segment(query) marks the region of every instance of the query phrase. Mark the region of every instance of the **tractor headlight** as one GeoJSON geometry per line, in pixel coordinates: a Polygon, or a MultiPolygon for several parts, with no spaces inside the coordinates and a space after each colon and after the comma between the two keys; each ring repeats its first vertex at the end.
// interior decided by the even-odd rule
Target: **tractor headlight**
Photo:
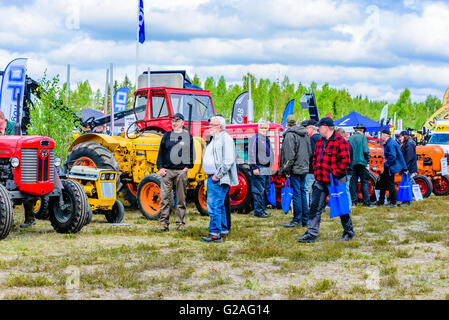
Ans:
{"type": "Polygon", "coordinates": [[[61,159],[59,157],[55,156],[54,160],[54,164],[57,168],[58,167],[61,165],[61,159]]]}
{"type": "Polygon", "coordinates": [[[17,157],[13,157],[10,159],[10,163],[13,168],[15,168],[19,166],[20,162],[20,161],[17,157]]]}
{"type": "Polygon", "coordinates": [[[115,174],[111,173],[110,176],[110,180],[114,180],[115,178],[115,174]]]}
{"type": "Polygon", "coordinates": [[[101,180],[106,180],[106,174],[104,173],[102,174],[101,175],[101,180]]]}

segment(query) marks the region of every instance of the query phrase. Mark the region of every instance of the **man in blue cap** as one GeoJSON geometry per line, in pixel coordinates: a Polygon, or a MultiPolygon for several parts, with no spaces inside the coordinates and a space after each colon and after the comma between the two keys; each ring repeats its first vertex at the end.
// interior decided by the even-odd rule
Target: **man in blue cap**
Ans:
{"type": "Polygon", "coordinates": [[[391,132],[387,129],[383,129],[381,136],[382,141],[384,144],[384,170],[380,176],[379,182],[380,190],[380,195],[379,200],[376,204],[380,206],[384,205],[385,199],[386,190],[390,191],[389,192],[389,198],[390,202],[386,207],[393,208],[397,207],[396,203],[396,199],[397,195],[396,190],[394,179],[395,174],[402,172],[407,172],[407,167],[403,156],[398,144],[395,140],[391,138],[391,132]]]}

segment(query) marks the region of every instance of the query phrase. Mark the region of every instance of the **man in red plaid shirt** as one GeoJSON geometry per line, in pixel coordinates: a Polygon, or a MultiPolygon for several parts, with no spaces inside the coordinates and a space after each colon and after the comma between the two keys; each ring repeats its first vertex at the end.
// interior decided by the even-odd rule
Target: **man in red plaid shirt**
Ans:
{"type": "MultiPolygon", "coordinates": [[[[295,239],[302,243],[308,243],[315,242],[318,234],[321,219],[321,215],[327,204],[328,188],[330,185],[330,173],[334,178],[338,180],[338,184],[345,184],[347,177],[347,170],[350,164],[350,155],[348,142],[335,131],[334,121],[327,117],[320,120],[320,122],[316,125],[319,129],[321,137],[316,144],[312,162],[315,179],[316,180],[312,187],[312,200],[309,215],[309,220],[308,229],[304,235],[295,239]]],[[[350,214],[340,216],[344,232],[340,240],[345,241],[349,241],[354,237],[353,224],[350,214]]]]}

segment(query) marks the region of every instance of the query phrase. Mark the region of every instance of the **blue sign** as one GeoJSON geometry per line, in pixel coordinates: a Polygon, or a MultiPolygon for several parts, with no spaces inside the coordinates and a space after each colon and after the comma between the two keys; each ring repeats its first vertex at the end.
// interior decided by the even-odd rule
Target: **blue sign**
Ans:
{"type": "Polygon", "coordinates": [[[114,113],[126,110],[128,95],[129,88],[121,88],[116,91],[113,99],[114,109],[114,113]]]}
{"type": "Polygon", "coordinates": [[[17,119],[17,96],[20,95],[20,105],[23,105],[24,94],[24,90],[26,74],[26,68],[27,58],[18,58],[20,59],[15,59],[8,64],[3,75],[0,90],[0,107],[4,114],[6,119],[15,123],[17,119]]]}

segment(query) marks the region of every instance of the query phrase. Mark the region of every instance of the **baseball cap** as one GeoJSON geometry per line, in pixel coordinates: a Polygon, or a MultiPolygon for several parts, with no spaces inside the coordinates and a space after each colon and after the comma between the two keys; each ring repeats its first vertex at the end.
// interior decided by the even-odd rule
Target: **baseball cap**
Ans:
{"type": "Polygon", "coordinates": [[[401,131],[399,135],[400,136],[404,136],[405,135],[409,136],[410,135],[409,132],[404,130],[405,131],[401,131]]]}
{"type": "Polygon", "coordinates": [[[327,126],[333,126],[331,127],[335,126],[334,123],[334,122],[331,118],[327,117],[323,118],[316,124],[317,127],[324,126],[322,125],[327,126]]]}
{"type": "Polygon", "coordinates": [[[287,123],[292,124],[296,124],[297,120],[295,115],[292,114],[288,116],[287,119],[287,123]]]}
{"type": "Polygon", "coordinates": [[[381,133],[386,134],[391,136],[391,131],[389,129],[385,129],[381,131],[383,132],[381,133]]]}
{"type": "Polygon", "coordinates": [[[183,115],[181,113],[177,113],[170,118],[178,118],[184,121],[185,120],[183,115]]]}

